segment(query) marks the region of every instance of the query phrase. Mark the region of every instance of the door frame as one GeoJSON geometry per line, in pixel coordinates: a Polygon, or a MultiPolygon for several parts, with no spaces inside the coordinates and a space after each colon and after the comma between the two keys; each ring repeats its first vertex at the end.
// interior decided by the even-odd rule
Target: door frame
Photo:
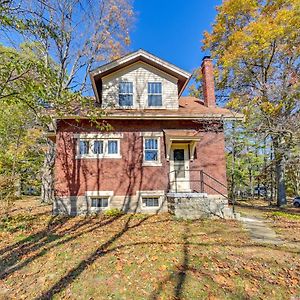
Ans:
{"type": "Polygon", "coordinates": [[[174,168],[174,150],[177,149],[183,149],[184,151],[184,165],[185,175],[184,179],[181,180],[177,178],[177,192],[191,192],[190,181],[190,174],[189,169],[190,169],[189,148],[189,144],[187,143],[172,143],[172,144],[170,148],[170,171],[169,175],[170,185],[170,190],[175,193],[176,189],[175,175],[174,168]]]}

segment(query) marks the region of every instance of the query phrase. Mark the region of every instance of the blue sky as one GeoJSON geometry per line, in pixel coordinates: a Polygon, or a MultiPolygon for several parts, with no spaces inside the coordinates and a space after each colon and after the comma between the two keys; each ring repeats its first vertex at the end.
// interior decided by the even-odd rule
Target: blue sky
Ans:
{"type": "Polygon", "coordinates": [[[216,6],[221,4],[222,0],[192,0],[188,1],[176,0],[135,0],[134,5],[137,16],[135,25],[131,35],[132,44],[131,47],[133,51],[142,48],[147,51],[178,66],[187,71],[191,72],[196,68],[200,66],[203,56],[207,54],[202,52],[201,47],[201,42],[204,31],[210,29],[216,15],[216,6]]]}

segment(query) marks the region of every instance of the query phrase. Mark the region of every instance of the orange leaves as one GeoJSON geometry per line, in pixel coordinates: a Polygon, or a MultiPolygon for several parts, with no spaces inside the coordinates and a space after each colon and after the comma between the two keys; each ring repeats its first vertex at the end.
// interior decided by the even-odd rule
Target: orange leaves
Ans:
{"type": "MultiPolygon", "coordinates": [[[[50,214],[50,206],[45,212],[45,206],[30,203],[30,211],[24,207],[29,201],[23,201],[22,208],[16,207],[21,214],[34,216],[32,231],[22,231],[23,235],[20,239],[20,232],[4,235],[0,242],[0,253],[6,250],[0,261],[0,266],[8,268],[17,264],[21,267],[3,280],[4,287],[9,290],[11,298],[22,299],[36,299],[42,292],[58,282],[73,269],[81,266],[80,272],[74,272],[66,288],[61,290],[54,298],[66,299],[145,299],[174,299],[180,290],[181,299],[266,299],[270,294],[272,298],[284,299],[299,293],[299,256],[296,250],[292,248],[254,245],[249,242],[248,237],[240,228],[237,222],[214,221],[192,222],[176,221],[166,214],[152,217],[140,224],[141,218],[137,216],[131,216],[127,231],[106,248],[98,252],[96,250],[125,228],[129,215],[105,225],[103,217],[85,218],[80,217],[55,219],[48,227],[49,219],[37,217],[42,213],[50,214]],[[43,231],[45,235],[39,236],[43,231]]],[[[276,218],[273,222],[285,231],[290,229],[281,226],[285,222],[276,218]]],[[[298,227],[294,227],[293,232],[297,232],[298,227]]]]}
{"type": "Polygon", "coordinates": [[[234,282],[233,281],[230,277],[226,277],[226,276],[219,274],[215,274],[217,275],[212,275],[212,280],[213,278],[214,282],[221,286],[223,286],[231,290],[233,290],[235,286],[234,282]]]}

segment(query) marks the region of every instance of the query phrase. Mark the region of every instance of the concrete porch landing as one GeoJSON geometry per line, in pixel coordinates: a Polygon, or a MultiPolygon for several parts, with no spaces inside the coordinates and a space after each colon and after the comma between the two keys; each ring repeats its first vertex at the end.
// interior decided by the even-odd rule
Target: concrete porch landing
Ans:
{"type": "Polygon", "coordinates": [[[232,210],[228,205],[228,200],[223,197],[213,196],[209,196],[205,193],[170,192],[165,196],[167,196],[168,208],[169,212],[175,215],[176,217],[186,219],[200,219],[211,218],[234,219],[240,219],[240,214],[234,214],[232,210]]]}

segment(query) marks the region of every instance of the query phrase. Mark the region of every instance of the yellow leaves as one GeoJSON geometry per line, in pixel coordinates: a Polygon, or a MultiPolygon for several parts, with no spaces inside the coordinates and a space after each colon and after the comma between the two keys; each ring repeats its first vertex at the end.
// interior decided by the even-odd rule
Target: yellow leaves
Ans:
{"type": "Polygon", "coordinates": [[[227,107],[230,108],[235,109],[239,109],[240,107],[240,99],[238,98],[233,98],[228,102],[227,107]]]}
{"type": "Polygon", "coordinates": [[[271,116],[275,116],[279,115],[283,107],[283,103],[281,102],[277,104],[275,103],[273,103],[266,101],[261,104],[260,105],[260,109],[265,113],[271,116]]]}
{"type": "Polygon", "coordinates": [[[280,41],[293,40],[298,36],[300,28],[300,8],[297,9],[299,2],[292,1],[283,1],[280,5],[278,1],[272,1],[262,4],[255,0],[229,0],[224,2],[218,9],[219,13],[213,26],[213,30],[212,34],[205,32],[203,43],[205,49],[211,49],[213,56],[221,57],[225,67],[232,67],[233,62],[240,60],[242,58],[248,58],[259,57],[264,50],[268,50],[274,41],[282,40],[280,41]]]}
{"type": "Polygon", "coordinates": [[[159,268],[160,271],[166,271],[168,267],[165,265],[161,265],[159,268]]]}

